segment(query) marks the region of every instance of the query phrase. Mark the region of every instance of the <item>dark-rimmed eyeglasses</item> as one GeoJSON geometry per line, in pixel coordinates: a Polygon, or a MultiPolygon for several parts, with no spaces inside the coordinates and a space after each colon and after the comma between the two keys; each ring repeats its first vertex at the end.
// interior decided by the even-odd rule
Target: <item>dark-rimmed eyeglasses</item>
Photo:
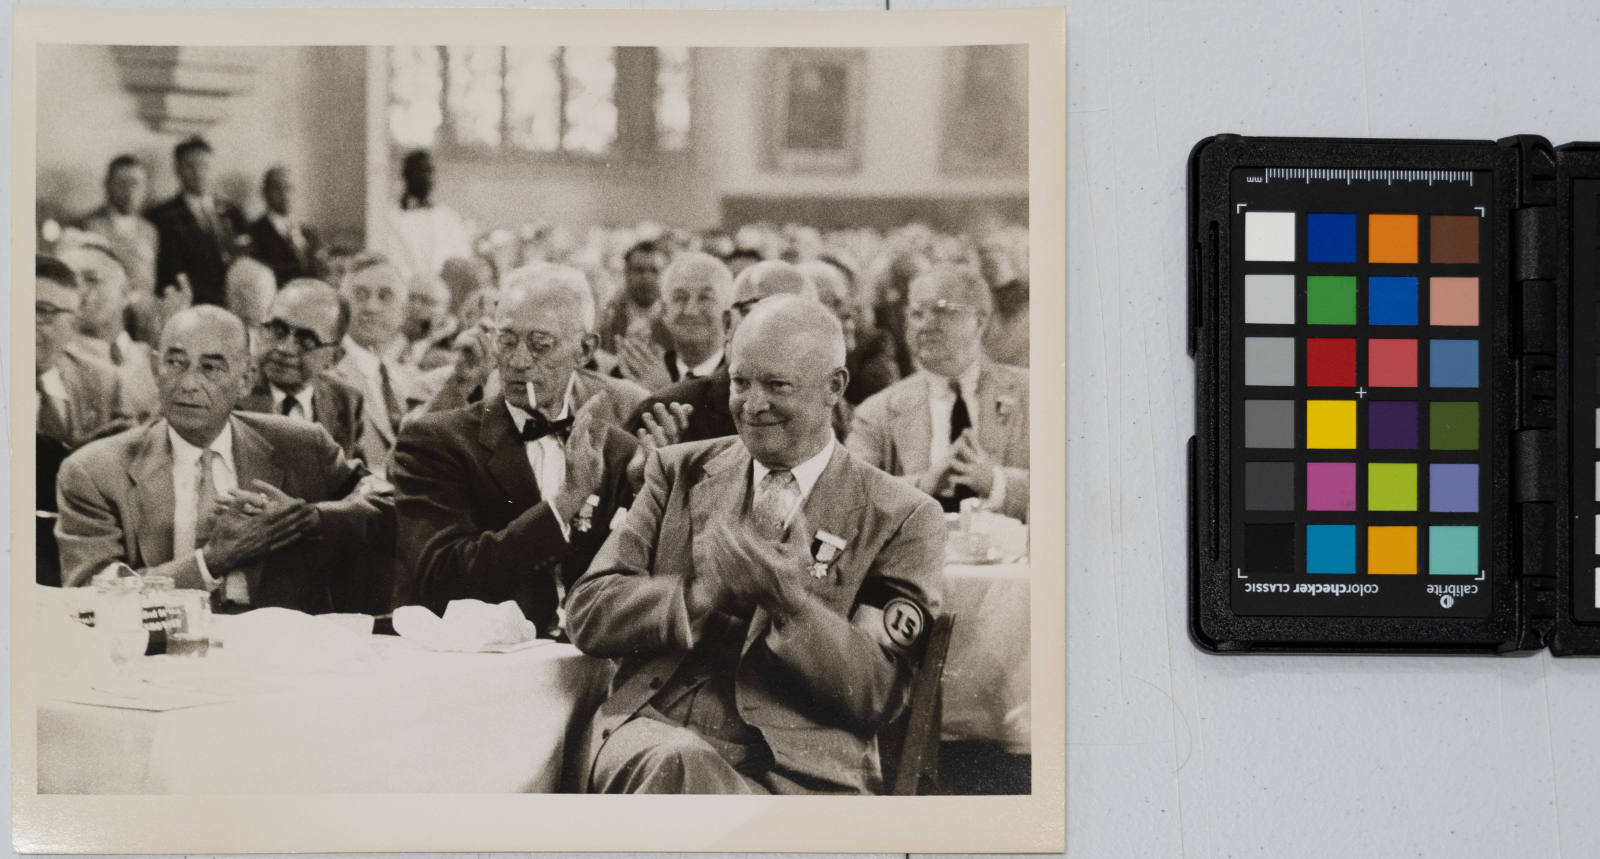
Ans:
{"type": "Polygon", "coordinates": [[[316,332],[303,328],[294,328],[281,319],[273,319],[261,324],[261,330],[274,341],[281,342],[290,337],[301,352],[310,352],[329,347],[336,344],[322,342],[316,332]]]}
{"type": "Polygon", "coordinates": [[[751,308],[762,300],[766,296],[759,296],[735,302],[731,305],[731,309],[741,317],[748,315],[751,308]]]}

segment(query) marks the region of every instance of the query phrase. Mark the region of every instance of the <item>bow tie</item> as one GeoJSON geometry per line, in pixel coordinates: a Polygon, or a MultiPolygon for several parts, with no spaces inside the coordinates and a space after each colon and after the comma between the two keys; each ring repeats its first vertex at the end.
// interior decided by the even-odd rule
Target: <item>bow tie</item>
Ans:
{"type": "Polygon", "coordinates": [[[553,421],[546,418],[541,414],[535,412],[523,425],[519,435],[523,442],[533,442],[549,435],[554,435],[564,442],[569,435],[574,419],[570,417],[553,421]]]}

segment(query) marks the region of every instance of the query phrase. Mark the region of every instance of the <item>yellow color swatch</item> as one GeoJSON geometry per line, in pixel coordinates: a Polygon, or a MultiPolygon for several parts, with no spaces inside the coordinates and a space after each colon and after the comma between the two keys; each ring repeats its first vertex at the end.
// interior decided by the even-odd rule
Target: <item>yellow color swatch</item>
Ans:
{"type": "Polygon", "coordinates": [[[1313,449],[1352,449],[1356,448],[1357,432],[1356,401],[1308,400],[1306,406],[1307,447],[1313,449]]]}
{"type": "Polygon", "coordinates": [[[1370,214],[1369,219],[1368,258],[1370,263],[1389,263],[1416,264],[1418,260],[1418,215],[1370,214]]]}
{"type": "Polygon", "coordinates": [[[1368,530],[1368,574],[1416,575],[1418,571],[1417,527],[1413,526],[1370,526],[1368,530]]]}

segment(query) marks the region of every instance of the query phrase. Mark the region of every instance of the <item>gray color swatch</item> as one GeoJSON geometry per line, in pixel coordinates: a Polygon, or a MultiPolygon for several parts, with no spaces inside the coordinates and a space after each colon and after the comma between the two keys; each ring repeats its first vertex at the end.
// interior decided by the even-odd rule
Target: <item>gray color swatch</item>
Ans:
{"type": "Polygon", "coordinates": [[[1245,448],[1293,448],[1295,440],[1294,401],[1286,400],[1245,400],[1245,448]]]}
{"type": "Polygon", "coordinates": [[[1245,342],[1245,385],[1250,386],[1293,386],[1295,382],[1295,339],[1286,337],[1246,337],[1245,342]]]}
{"type": "Polygon", "coordinates": [[[1245,506],[1248,511],[1292,511],[1295,507],[1294,476],[1298,464],[1287,462],[1250,462],[1245,464],[1245,506]]]}

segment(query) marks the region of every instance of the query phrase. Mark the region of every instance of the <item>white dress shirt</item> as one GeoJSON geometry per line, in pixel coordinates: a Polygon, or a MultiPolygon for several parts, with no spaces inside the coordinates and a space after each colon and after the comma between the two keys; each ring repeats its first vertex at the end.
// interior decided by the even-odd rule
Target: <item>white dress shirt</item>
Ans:
{"type": "Polygon", "coordinates": [[[271,212],[267,213],[269,221],[277,232],[294,248],[297,254],[303,255],[305,251],[305,241],[303,233],[299,229],[298,224],[286,216],[271,212]]]}
{"type": "MultiPolygon", "coordinates": [[[[199,516],[197,490],[199,465],[202,449],[186,441],[169,426],[168,433],[173,452],[174,532],[173,536],[174,558],[193,552],[203,580],[208,589],[215,589],[219,580],[212,576],[201,548],[196,546],[196,530],[199,516]]],[[[231,421],[223,429],[207,448],[219,454],[212,461],[212,478],[215,491],[219,497],[237,488],[237,474],[233,455],[231,421]]],[[[223,581],[227,598],[235,602],[248,603],[248,590],[244,573],[227,572],[223,581]]]]}
{"type": "MultiPolygon", "coordinates": [[[[570,524],[567,520],[579,511],[562,511],[555,507],[554,500],[564,487],[566,473],[564,448],[559,437],[552,434],[531,442],[525,442],[526,456],[542,497],[551,507],[564,538],[570,540],[570,524]]],[[[514,405],[507,399],[506,406],[519,433],[532,416],[529,412],[514,405]]],[[[569,385],[559,413],[550,420],[561,420],[569,417],[573,382],[569,379],[569,385]]]]}
{"type": "MultiPolygon", "coordinates": [[[[955,395],[950,387],[949,378],[924,370],[919,370],[927,384],[930,415],[930,462],[938,463],[949,455],[951,444],[950,434],[955,395]]],[[[981,362],[975,361],[957,380],[968,414],[971,434],[975,438],[979,435],[981,406],[978,389],[981,362]]],[[[1003,470],[996,467],[990,495],[983,499],[983,509],[998,509],[1005,499],[1005,483],[1003,470]]]]}
{"type": "MultiPolygon", "coordinates": [[[[783,524],[787,527],[809,496],[815,484],[828,464],[837,445],[831,430],[828,441],[821,451],[807,460],[790,469],[800,490],[800,499],[783,524]]],[[[771,470],[752,457],[751,487],[753,492],[760,487],[762,481],[771,470]]]]}
{"type": "Polygon", "coordinates": [[[472,229],[461,216],[447,206],[436,203],[428,207],[405,210],[394,208],[388,211],[374,248],[386,254],[408,282],[418,276],[431,277],[437,276],[444,262],[452,258],[468,258],[472,256],[471,241],[472,229]]]}
{"type": "Polygon", "coordinates": [[[64,383],[59,368],[52,366],[38,377],[35,391],[36,399],[36,418],[45,407],[51,408],[64,425],[68,420],[70,395],[64,383]]]}
{"type": "MultiPolygon", "coordinates": [[[[313,384],[306,384],[292,396],[296,405],[292,407],[288,416],[308,422],[314,422],[315,418],[312,408],[313,384]]],[[[283,403],[290,395],[275,385],[269,385],[273,414],[282,414],[283,403]]]]}
{"type": "Polygon", "coordinates": [[[185,194],[183,198],[190,210],[202,227],[216,234],[220,234],[221,229],[213,196],[208,196],[203,197],[185,194]]]}
{"type": "Polygon", "coordinates": [[[723,350],[719,349],[706,360],[692,367],[688,366],[675,351],[674,358],[679,380],[687,378],[692,374],[695,378],[702,378],[712,375],[721,363],[724,355],[723,350]]]}

